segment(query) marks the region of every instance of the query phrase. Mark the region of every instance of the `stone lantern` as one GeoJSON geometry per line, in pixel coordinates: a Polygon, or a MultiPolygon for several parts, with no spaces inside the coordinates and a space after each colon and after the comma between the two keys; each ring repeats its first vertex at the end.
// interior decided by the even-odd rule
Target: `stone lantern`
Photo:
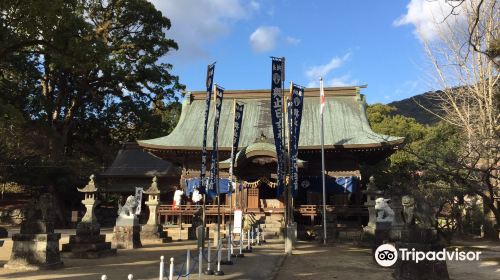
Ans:
{"type": "Polygon", "coordinates": [[[145,203],[149,209],[149,217],[146,224],[142,226],[141,233],[141,239],[146,240],[150,242],[154,242],[165,243],[171,241],[171,238],[167,237],[166,233],[164,232],[162,227],[159,223],[157,213],[157,208],[160,202],[159,199],[160,191],[158,187],[158,178],[155,176],[152,180],[151,186],[147,190],[143,192],[148,195],[148,199],[145,203]]]}
{"type": "Polygon", "coordinates": [[[97,258],[116,254],[116,249],[111,249],[111,243],[105,241],[105,235],[100,235],[100,226],[95,215],[95,208],[98,201],[96,198],[98,190],[95,181],[95,176],[91,175],[88,184],[82,189],[76,188],[79,192],[84,193],[84,198],[81,203],[86,207],[86,211],[80,223],[77,224],[76,235],[71,235],[68,244],[63,244],[62,248],[62,252],[69,252],[69,257],[78,258],[82,258],[86,259],[97,258]]]}
{"type": "MultiPolygon", "coordinates": [[[[94,228],[96,228],[99,232],[100,226],[94,212],[97,201],[96,196],[98,189],[95,183],[95,175],[92,174],[89,179],[91,179],[85,187],[81,189],[77,188],[78,192],[84,193],[84,198],[81,203],[86,207],[86,212],[82,219],[81,223],[87,223],[92,224],[94,228]]],[[[77,230],[81,227],[77,227],[77,230]]]]}
{"type": "Polygon", "coordinates": [[[146,225],[158,225],[156,211],[159,204],[159,198],[160,192],[158,188],[157,178],[156,176],[152,179],[152,183],[151,185],[144,193],[148,195],[148,200],[144,203],[148,206],[149,210],[149,217],[147,222],[146,225]]]}

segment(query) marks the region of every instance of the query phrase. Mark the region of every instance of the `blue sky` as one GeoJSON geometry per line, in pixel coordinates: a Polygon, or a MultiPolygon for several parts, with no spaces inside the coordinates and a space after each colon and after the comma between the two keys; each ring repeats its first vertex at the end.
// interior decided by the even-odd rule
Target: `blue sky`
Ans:
{"type": "Polygon", "coordinates": [[[180,49],[164,58],[174,65],[173,73],[180,76],[181,82],[190,90],[203,90],[207,64],[216,61],[215,81],[227,89],[261,89],[270,87],[270,56],[286,56],[286,83],[292,81],[304,86],[316,86],[320,75],[324,77],[326,86],[356,85],[369,84],[362,92],[367,96],[368,103],[380,102],[385,103],[406,98],[430,89],[430,85],[425,80],[423,70],[427,62],[421,42],[415,30],[421,29],[425,31],[425,0],[399,1],[345,1],[223,0],[153,0],[154,5],[172,20],[172,28],[166,35],[177,41],[180,49]]]}

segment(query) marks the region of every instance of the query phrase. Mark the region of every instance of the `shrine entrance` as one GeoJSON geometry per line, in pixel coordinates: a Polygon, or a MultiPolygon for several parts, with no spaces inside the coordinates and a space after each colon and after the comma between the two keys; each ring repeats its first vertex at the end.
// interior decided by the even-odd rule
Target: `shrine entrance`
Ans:
{"type": "Polygon", "coordinates": [[[276,197],[276,183],[271,179],[265,177],[261,177],[261,178],[254,181],[244,182],[243,185],[245,187],[247,206],[248,209],[256,210],[274,208],[284,208],[284,204],[280,199],[276,197]]]}

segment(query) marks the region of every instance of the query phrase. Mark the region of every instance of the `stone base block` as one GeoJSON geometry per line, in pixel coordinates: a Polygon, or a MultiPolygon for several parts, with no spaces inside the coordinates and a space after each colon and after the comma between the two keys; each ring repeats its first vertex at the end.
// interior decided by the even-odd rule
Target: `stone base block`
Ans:
{"type": "Polygon", "coordinates": [[[115,226],[113,230],[112,244],[118,249],[131,249],[143,247],[142,246],[140,234],[140,226],[115,226]]]}
{"type": "Polygon", "coordinates": [[[182,240],[188,240],[189,238],[189,233],[188,228],[179,228],[178,226],[176,227],[169,227],[164,229],[164,232],[165,230],[167,236],[168,236],[173,240],[179,241],[182,240]]]}
{"type": "Polygon", "coordinates": [[[84,235],[70,235],[70,243],[62,245],[62,250],[65,254],[64,255],[71,258],[76,258],[89,259],[98,258],[106,256],[116,255],[116,249],[111,249],[111,242],[105,242],[105,235],[92,235],[88,236],[84,235]]]}
{"type": "Polygon", "coordinates": [[[55,269],[61,267],[63,263],[60,258],[59,246],[60,234],[51,233],[49,234],[14,234],[12,238],[13,242],[12,254],[7,264],[5,264],[4,268],[19,270],[55,269]]]}
{"type": "Polygon", "coordinates": [[[167,233],[163,231],[161,226],[159,225],[143,225],[141,229],[141,240],[147,241],[151,243],[167,243],[172,241],[172,239],[167,233]]]}

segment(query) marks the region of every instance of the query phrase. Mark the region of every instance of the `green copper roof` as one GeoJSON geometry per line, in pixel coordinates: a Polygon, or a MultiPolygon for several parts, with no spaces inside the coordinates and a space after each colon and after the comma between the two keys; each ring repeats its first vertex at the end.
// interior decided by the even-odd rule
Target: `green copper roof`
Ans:
{"type": "MultiPolygon", "coordinates": [[[[384,145],[393,145],[402,143],[405,138],[377,134],[372,131],[366,118],[364,96],[359,93],[359,88],[351,87],[343,88],[325,88],[324,138],[325,148],[341,148],[378,147],[384,145]]],[[[233,103],[235,99],[245,105],[242,130],[239,144],[239,148],[247,147],[263,138],[273,139],[270,109],[270,90],[265,90],[255,91],[226,91],[222,107],[219,131],[219,150],[230,150],[233,134],[233,103]]],[[[139,145],[153,149],[184,149],[197,150],[201,149],[203,132],[203,121],[205,105],[204,92],[196,92],[186,97],[183,105],[180,119],[175,129],[169,135],[158,138],[138,141],[139,145]]],[[[320,122],[319,89],[306,89],[305,93],[302,124],[300,134],[299,149],[315,149],[320,147],[320,122]]],[[[207,148],[211,151],[213,135],[214,109],[212,101],[210,110],[207,148]]]]}

